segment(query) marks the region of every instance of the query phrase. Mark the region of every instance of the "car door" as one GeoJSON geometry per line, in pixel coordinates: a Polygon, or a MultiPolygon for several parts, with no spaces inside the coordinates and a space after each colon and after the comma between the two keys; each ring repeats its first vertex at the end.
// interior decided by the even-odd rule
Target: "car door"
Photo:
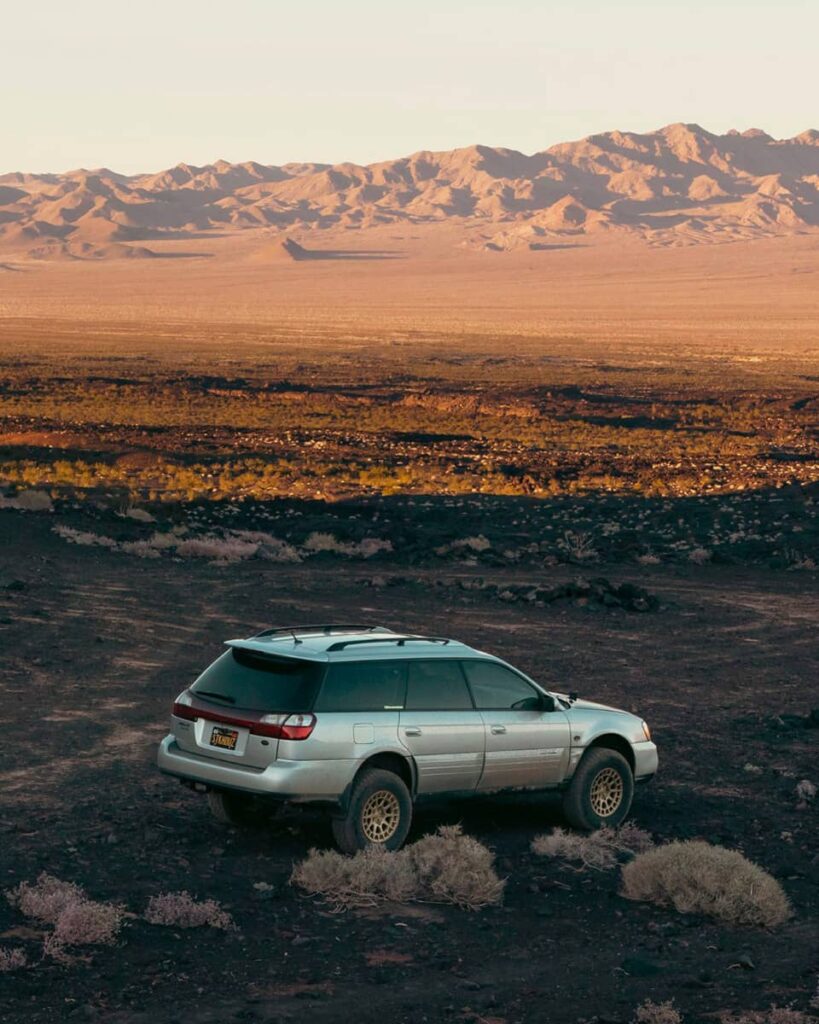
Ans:
{"type": "Polygon", "coordinates": [[[440,658],[408,661],[407,667],[407,687],[405,707],[400,713],[399,738],[411,753],[417,766],[419,793],[475,790],[483,769],[485,735],[483,719],[474,707],[461,666],[457,660],[440,658]]]}
{"type": "Polygon", "coordinates": [[[566,714],[555,705],[555,710],[545,710],[543,697],[528,680],[506,665],[488,660],[467,660],[463,664],[473,698],[484,722],[486,748],[483,771],[478,788],[484,790],[531,787],[545,787],[562,781],[566,772],[570,751],[570,726],[566,714]]]}

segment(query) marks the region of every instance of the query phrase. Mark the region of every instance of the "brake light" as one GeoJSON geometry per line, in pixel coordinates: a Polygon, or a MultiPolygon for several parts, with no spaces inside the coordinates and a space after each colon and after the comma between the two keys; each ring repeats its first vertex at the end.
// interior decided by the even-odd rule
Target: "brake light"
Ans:
{"type": "Polygon", "coordinates": [[[313,714],[293,714],[288,717],[281,726],[280,735],[282,739],[295,740],[303,740],[308,738],[314,730],[317,719],[313,714]]]}
{"type": "Polygon", "coordinates": [[[173,716],[190,721],[195,721],[199,716],[194,708],[189,704],[176,701],[173,705],[172,712],[173,716]]]}

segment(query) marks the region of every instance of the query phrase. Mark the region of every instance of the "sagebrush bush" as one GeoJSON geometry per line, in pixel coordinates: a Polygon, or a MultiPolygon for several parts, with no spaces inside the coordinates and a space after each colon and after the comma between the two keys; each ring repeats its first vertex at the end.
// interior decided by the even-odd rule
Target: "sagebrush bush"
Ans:
{"type": "Polygon", "coordinates": [[[817,1019],[808,1014],[790,1007],[781,1007],[773,1006],[766,1010],[758,1011],[743,1011],[737,1014],[725,1014],[720,1017],[722,1024],[811,1024],[817,1019]]]}
{"type": "Polygon", "coordinates": [[[186,928],[193,928],[207,926],[224,930],[233,930],[235,926],[231,917],[218,902],[212,899],[197,901],[186,891],[163,893],[150,898],[144,916],[146,921],[152,924],[186,928]]]}
{"type": "Polygon", "coordinates": [[[79,885],[61,880],[43,871],[34,883],[24,882],[6,893],[8,901],[25,915],[43,923],[52,925],[53,929],[46,937],[43,944],[44,952],[63,963],[73,962],[67,948],[79,945],[112,945],[115,941],[124,920],[124,909],[119,905],[91,900],[79,885]]]}
{"type": "Polygon", "coordinates": [[[451,903],[466,909],[476,909],[501,902],[505,883],[495,874],[493,853],[476,840],[463,834],[459,826],[443,826],[436,833],[398,851],[390,852],[379,846],[371,846],[351,857],[346,857],[334,851],[310,851],[307,859],[294,867],[290,882],[312,895],[320,895],[337,907],[371,905],[386,900],[399,902],[420,901],[451,903]]]}
{"type": "Polygon", "coordinates": [[[635,1009],[633,1024],[681,1024],[682,1017],[678,1010],[673,1006],[673,1001],[667,1001],[660,1003],[655,1003],[650,1000],[647,1000],[635,1009]]]}
{"type": "Polygon", "coordinates": [[[791,914],[789,902],[781,886],[772,876],[737,852],[700,841],[670,843],[642,853],[622,868],[622,892],[627,898],[672,906],[680,912],[707,914],[727,923],[757,925],[772,927],[783,923],[791,914]]]}
{"type": "Polygon", "coordinates": [[[113,945],[121,927],[123,919],[123,911],[121,907],[113,904],[93,901],[85,898],[80,901],[69,903],[60,914],[55,923],[53,932],[46,936],[43,943],[44,952],[60,962],[71,963],[74,959],[68,952],[69,947],[84,945],[113,945]]]}
{"type": "Polygon", "coordinates": [[[201,537],[186,539],[179,542],[176,547],[176,554],[181,557],[202,557],[211,559],[218,562],[233,562],[245,560],[254,557],[259,547],[258,543],[244,541],[233,537],[220,537],[214,534],[206,534],[201,537]]]}
{"type": "Polygon", "coordinates": [[[494,870],[494,856],[490,850],[472,837],[463,835],[460,826],[442,826],[434,835],[426,836],[407,848],[406,853],[419,879],[422,889],[434,899],[472,909],[501,902],[505,883],[499,879],[494,870]]]}
{"type": "Polygon", "coordinates": [[[86,898],[83,889],[74,883],[63,881],[43,871],[34,883],[22,882],[16,887],[6,892],[8,902],[26,916],[41,922],[54,925],[65,908],[73,903],[80,902],[86,898]]]}
{"type": "Polygon", "coordinates": [[[558,827],[549,834],[535,837],[531,844],[532,851],[539,856],[554,857],[580,862],[582,866],[600,870],[616,867],[620,856],[637,854],[652,847],[653,842],[649,834],[629,822],[617,829],[603,828],[589,834],[570,832],[558,827]]]}
{"type": "Polygon", "coordinates": [[[19,948],[0,947],[0,973],[5,973],[24,968],[28,965],[27,957],[25,951],[19,948]]]}

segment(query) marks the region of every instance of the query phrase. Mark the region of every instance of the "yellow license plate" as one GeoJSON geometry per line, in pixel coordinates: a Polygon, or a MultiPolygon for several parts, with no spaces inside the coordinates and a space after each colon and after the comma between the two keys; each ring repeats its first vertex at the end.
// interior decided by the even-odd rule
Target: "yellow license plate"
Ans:
{"type": "Polygon", "coordinates": [[[224,749],[235,750],[239,734],[237,730],[232,730],[218,727],[214,727],[211,734],[210,741],[210,745],[224,749]]]}

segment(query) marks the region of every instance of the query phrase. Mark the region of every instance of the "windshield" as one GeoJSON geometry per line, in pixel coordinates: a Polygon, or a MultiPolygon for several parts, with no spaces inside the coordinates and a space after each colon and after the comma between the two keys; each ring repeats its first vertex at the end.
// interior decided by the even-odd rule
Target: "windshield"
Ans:
{"type": "Polygon", "coordinates": [[[202,673],[190,689],[199,698],[222,706],[269,712],[300,712],[308,710],[311,706],[323,674],[324,665],[303,660],[282,658],[232,647],[223,654],[202,673]]]}

